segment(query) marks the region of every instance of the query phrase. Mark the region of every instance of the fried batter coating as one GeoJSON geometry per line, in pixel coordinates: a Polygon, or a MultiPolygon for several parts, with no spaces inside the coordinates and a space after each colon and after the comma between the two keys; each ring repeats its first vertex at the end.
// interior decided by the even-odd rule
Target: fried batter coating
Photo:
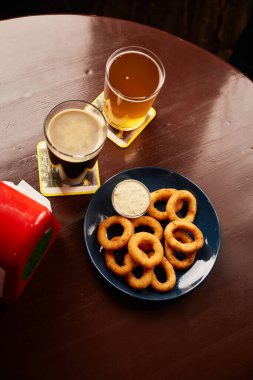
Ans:
{"type": "Polygon", "coordinates": [[[199,249],[204,245],[204,238],[202,233],[199,228],[195,225],[193,223],[181,220],[176,220],[178,221],[173,221],[169,223],[166,227],[164,231],[164,236],[169,245],[176,250],[180,252],[189,253],[199,249]],[[173,234],[176,229],[184,230],[185,231],[193,234],[195,240],[191,241],[193,242],[185,243],[181,242],[175,238],[173,234]]]}
{"type": "Polygon", "coordinates": [[[195,218],[197,210],[197,204],[196,199],[192,193],[186,190],[178,190],[177,192],[173,193],[168,201],[166,206],[166,210],[168,215],[168,217],[171,221],[178,220],[183,220],[191,222],[193,222],[195,218]],[[185,217],[180,217],[177,215],[178,209],[177,211],[177,206],[179,201],[184,202],[182,201],[187,201],[188,205],[188,208],[187,213],[185,217]]]}
{"type": "Polygon", "coordinates": [[[153,268],[153,270],[151,283],[151,287],[156,290],[160,292],[165,292],[170,290],[175,286],[176,282],[176,275],[173,267],[169,261],[164,257],[159,265],[161,267],[162,267],[165,273],[167,278],[165,282],[161,282],[157,277],[153,268]]]}
{"type": "MultiPolygon", "coordinates": [[[[159,189],[155,191],[150,194],[150,204],[148,209],[147,212],[149,215],[157,220],[161,221],[169,219],[168,218],[168,214],[166,210],[165,211],[161,211],[159,210],[155,207],[155,203],[159,201],[163,201],[168,202],[168,201],[173,194],[177,192],[177,190],[173,188],[162,188],[164,189],[159,189]]],[[[183,204],[184,203],[182,203],[178,205],[178,211],[180,210],[183,204]]]]}
{"type": "Polygon", "coordinates": [[[114,216],[109,217],[99,224],[97,234],[97,238],[99,243],[106,249],[111,249],[113,250],[120,249],[125,246],[128,242],[130,238],[134,233],[134,229],[132,223],[127,219],[118,215],[114,215],[114,216]],[[123,234],[116,240],[108,239],[107,235],[107,231],[110,226],[120,224],[123,228],[123,234]]]}
{"type": "Polygon", "coordinates": [[[131,237],[128,243],[128,251],[135,262],[140,265],[144,266],[148,268],[152,268],[160,263],[163,257],[164,253],[163,247],[159,239],[154,235],[147,232],[138,232],[131,237]],[[144,243],[145,245],[146,243],[151,244],[153,253],[152,255],[148,255],[142,250],[141,250],[139,246],[144,243]]]}
{"type": "MultiPolygon", "coordinates": [[[[125,253],[123,261],[123,265],[119,265],[116,261],[115,257],[116,253],[114,250],[106,249],[105,250],[105,261],[107,268],[111,270],[112,272],[118,276],[124,276],[129,273],[133,269],[135,264],[131,257],[129,253],[125,253]]],[[[118,240],[119,238],[120,237],[115,237],[110,240],[118,240]]]]}
{"type": "Polygon", "coordinates": [[[126,276],[126,280],[129,286],[135,289],[143,289],[147,288],[150,284],[152,279],[153,272],[152,269],[144,267],[142,268],[143,272],[140,278],[137,278],[132,271],[128,274],[126,276]]]}
{"type": "MultiPolygon", "coordinates": [[[[175,269],[183,270],[191,266],[195,260],[196,256],[196,251],[191,252],[186,254],[184,259],[180,260],[176,257],[175,251],[169,244],[165,239],[164,245],[164,249],[165,255],[168,260],[172,265],[175,269]]],[[[193,239],[186,233],[184,231],[176,230],[174,233],[174,237],[178,240],[184,243],[189,243],[193,241],[193,239]]]]}

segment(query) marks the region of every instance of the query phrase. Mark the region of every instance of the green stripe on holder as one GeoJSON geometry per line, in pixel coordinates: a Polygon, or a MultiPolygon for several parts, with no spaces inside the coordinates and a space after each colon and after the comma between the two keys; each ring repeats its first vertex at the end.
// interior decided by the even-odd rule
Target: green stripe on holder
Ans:
{"type": "Polygon", "coordinates": [[[49,228],[45,233],[38,243],[34,249],[27,262],[22,274],[22,280],[26,280],[32,273],[35,269],[39,263],[51,240],[53,233],[53,232],[52,228],[49,228]]]}

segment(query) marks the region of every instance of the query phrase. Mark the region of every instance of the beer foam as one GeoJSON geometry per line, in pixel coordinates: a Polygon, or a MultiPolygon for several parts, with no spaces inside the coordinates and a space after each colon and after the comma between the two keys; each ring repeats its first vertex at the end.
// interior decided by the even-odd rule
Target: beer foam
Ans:
{"type": "Polygon", "coordinates": [[[97,151],[102,144],[104,139],[104,135],[101,121],[93,114],[87,110],[75,109],[70,109],[59,112],[52,118],[47,127],[47,134],[49,142],[57,151],[58,156],[64,159],[64,155],[73,156],[73,161],[83,158],[83,156],[89,155],[97,151]]]}

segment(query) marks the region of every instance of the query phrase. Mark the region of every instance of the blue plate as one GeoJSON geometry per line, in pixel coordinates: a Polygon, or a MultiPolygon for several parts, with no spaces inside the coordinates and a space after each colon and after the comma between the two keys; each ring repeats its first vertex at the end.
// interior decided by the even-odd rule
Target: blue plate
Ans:
{"type": "Polygon", "coordinates": [[[195,288],[204,280],[211,270],[217,258],[220,245],[220,227],[218,218],[213,206],[202,190],[191,181],[185,177],[177,173],[171,172],[165,169],[154,167],[141,167],[127,170],[116,175],[111,178],[101,186],[93,196],[87,210],[84,222],[84,237],[88,252],[92,262],[103,277],[113,286],[124,293],[137,298],[146,300],[157,301],[173,299],[183,295],[189,292],[195,288]],[[121,181],[130,178],[143,182],[151,192],[161,188],[168,188],[185,189],[190,191],[195,195],[198,205],[198,211],[194,223],[200,228],[204,235],[205,243],[202,249],[198,252],[196,260],[192,266],[188,269],[183,271],[176,271],[177,281],[175,286],[171,291],[164,293],[159,293],[150,288],[142,290],[135,290],[129,287],[123,279],[114,275],[106,266],[102,249],[99,244],[96,237],[97,227],[99,223],[109,216],[116,214],[111,201],[111,196],[114,186],[121,181]]]}

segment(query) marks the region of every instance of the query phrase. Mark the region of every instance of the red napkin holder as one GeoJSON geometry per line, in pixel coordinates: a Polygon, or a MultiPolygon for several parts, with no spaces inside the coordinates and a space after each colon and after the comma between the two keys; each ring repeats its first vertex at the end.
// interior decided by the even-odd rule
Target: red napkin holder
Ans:
{"type": "Polygon", "coordinates": [[[11,187],[0,181],[0,300],[7,303],[15,301],[21,294],[33,275],[55,239],[61,225],[48,208],[11,187]]]}

